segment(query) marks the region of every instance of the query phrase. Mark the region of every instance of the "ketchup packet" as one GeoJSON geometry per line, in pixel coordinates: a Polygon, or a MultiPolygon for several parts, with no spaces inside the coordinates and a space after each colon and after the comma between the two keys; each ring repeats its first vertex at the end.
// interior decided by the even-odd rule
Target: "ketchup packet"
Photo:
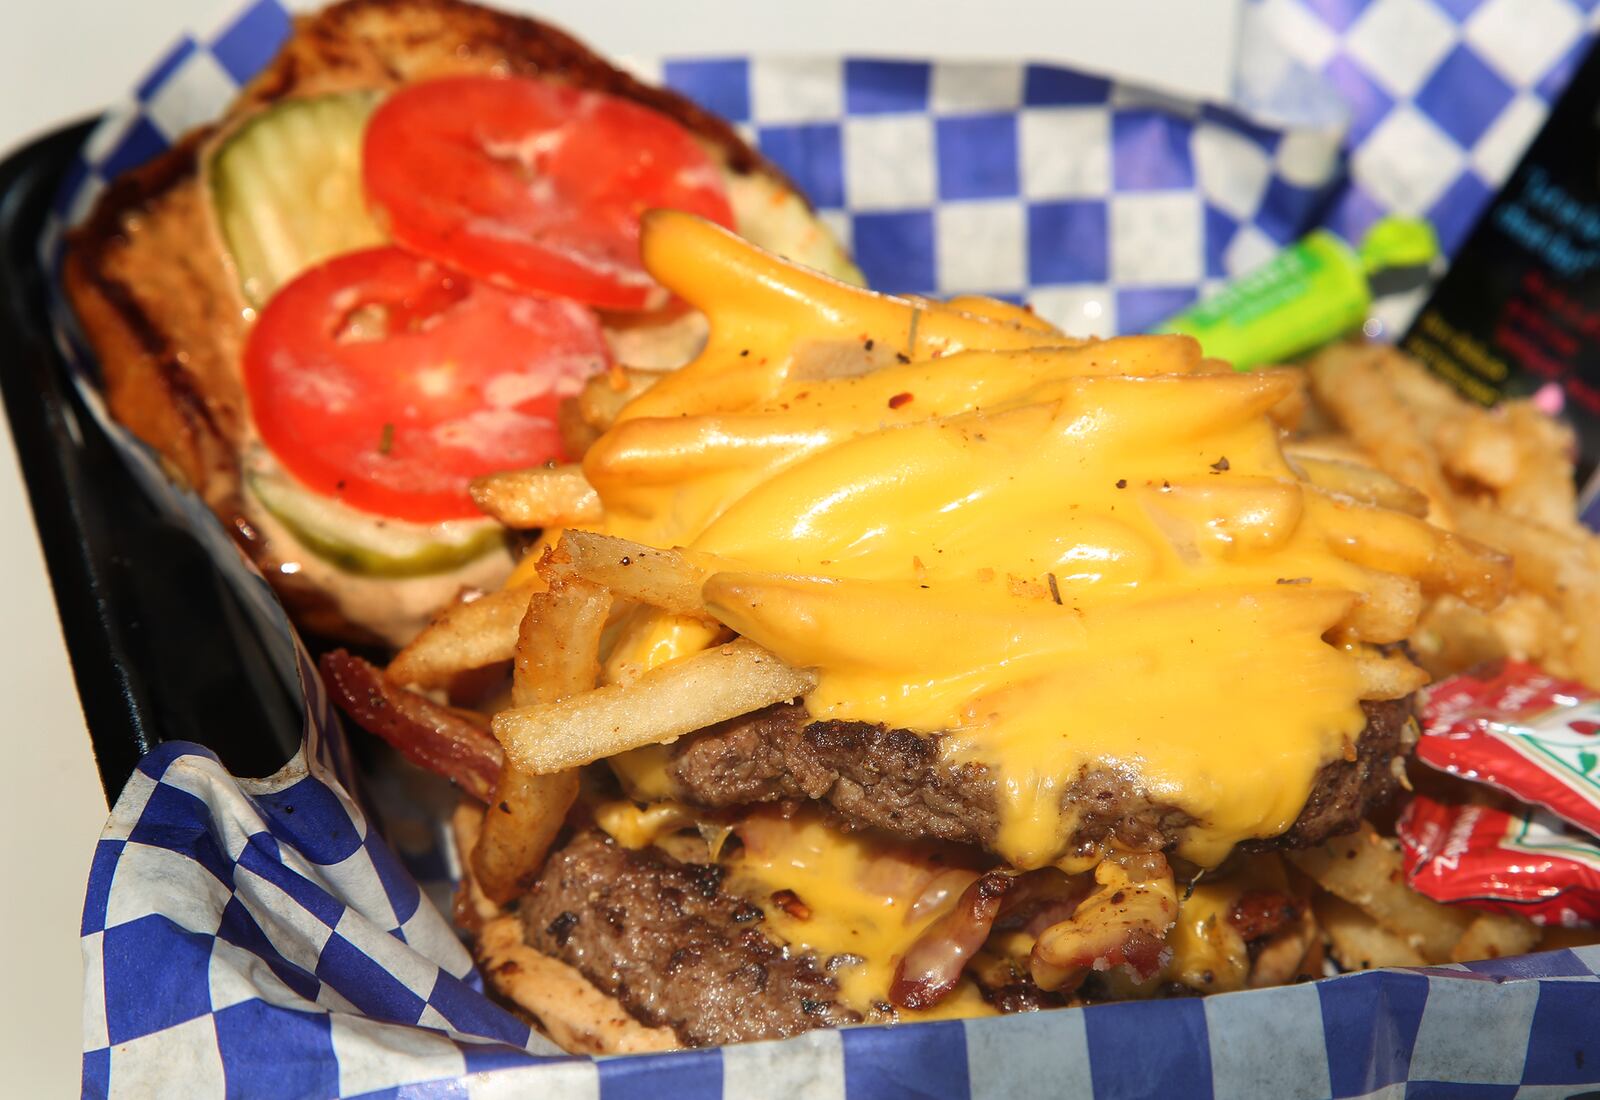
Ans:
{"type": "Polygon", "coordinates": [[[1508,808],[1482,804],[1451,805],[1418,794],[1396,824],[1411,886],[1434,900],[1515,913],[1540,924],[1570,925],[1600,923],[1600,843],[1591,834],[1600,835],[1600,694],[1581,684],[1549,676],[1530,664],[1509,661],[1441,682],[1431,690],[1423,714],[1423,733],[1415,752],[1421,761],[1450,774],[1489,785],[1531,804],[1508,808]]]}
{"type": "Polygon", "coordinates": [[[1455,776],[1485,783],[1545,809],[1592,835],[1600,836],[1600,693],[1579,683],[1550,676],[1528,663],[1506,661],[1440,682],[1428,694],[1416,756],[1423,762],[1455,776]]]}
{"type": "Polygon", "coordinates": [[[1600,924],[1600,844],[1555,816],[1526,805],[1510,810],[1484,805],[1450,805],[1419,795],[1412,800],[1397,825],[1410,886],[1434,900],[1521,915],[1539,925],[1575,926],[1600,924]]]}

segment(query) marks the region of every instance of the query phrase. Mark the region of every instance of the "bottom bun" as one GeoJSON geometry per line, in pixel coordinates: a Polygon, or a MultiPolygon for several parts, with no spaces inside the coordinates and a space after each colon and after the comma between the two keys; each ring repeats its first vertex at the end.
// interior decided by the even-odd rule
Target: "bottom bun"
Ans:
{"type": "Polygon", "coordinates": [[[671,1029],[649,1027],[635,1019],[618,1000],[595,987],[576,969],[531,947],[524,939],[520,918],[499,908],[480,891],[472,875],[469,855],[476,843],[484,811],[464,800],[453,814],[451,824],[462,868],[462,893],[457,902],[458,917],[472,932],[477,963],[492,988],[533,1020],[540,1031],[567,1052],[577,1054],[641,1053],[675,1049],[682,1046],[671,1029]]]}

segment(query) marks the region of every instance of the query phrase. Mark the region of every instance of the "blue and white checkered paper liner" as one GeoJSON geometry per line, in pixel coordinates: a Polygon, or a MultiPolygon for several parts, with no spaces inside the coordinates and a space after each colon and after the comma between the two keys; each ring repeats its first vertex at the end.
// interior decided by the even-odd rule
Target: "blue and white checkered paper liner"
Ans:
{"type": "MultiPolygon", "coordinates": [[[[297,758],[269,780],[236,780],[200,747],[171,743],[148,756],[119,799],[93,861],[84,920],[86,1095],[691,1096],[1564,1096],[1600,1077],[1600,950],[1568,951],[1461,967],[1355,974],[1295,987],[985,1020],[816,1033],[784,1042],[601,1060],[564,1056],[485,998],[466,952],[353,797],[345,743],[310,665],[259,577],[240,577],[307,699],[307,741],[297,758]]],[[[1248,9],[1238,93],[1229,105],[1197,105],[1044,65],[725,57],[672,60],[640,67],[734,120],[804,187],[880,289],[946,294],[973,291],[1027,299],[1075,333],[1140,331],[1320,223],[1352,236],[1389,210],[1429,215],[1453,250],[1539,125],[1588,41],[1591,4],[1553,0],[1260,0],[1248,9]]],[[[89,141],[57,208],[65,223],[80,218],[108,179],[160,152],[182,131],[212,116],[273,54],[290,26],[278,0],[264,0],[187,35],[89,141]]],[[[165,485],[130,443],[151,490],[198,527],[223,558],[245,566],[204,508],[165,485]]],[[[46,236],[46,258],[58,260],[59,227],[46,236]]]]}

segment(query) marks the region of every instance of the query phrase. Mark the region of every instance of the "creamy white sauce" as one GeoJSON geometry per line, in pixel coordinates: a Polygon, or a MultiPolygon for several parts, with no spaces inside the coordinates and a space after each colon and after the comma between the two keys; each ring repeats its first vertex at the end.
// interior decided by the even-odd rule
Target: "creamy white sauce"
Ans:
{"type": "MultiPolygon", "coordinates": [[[[244,517],[266,541],[268,553],[285,575],[294,575],[330,596],[342,617],[376,634],[396,649],[412,639],[438,610],[467,588],[490,590],[500,588],[514,565],[510,551],[498,547],[453,569],[414,577],[388,577],[366,576],[345,571],[303,546],[293,532],[268,511],[246,486],[242,493],[244,517]]],[[[287,476],[266,448],[256,442],[245,452],[244,467],[256,475],[287,476]]],[[[426,532],[427,526],[391,518],[390,525],[426,532]]]]}

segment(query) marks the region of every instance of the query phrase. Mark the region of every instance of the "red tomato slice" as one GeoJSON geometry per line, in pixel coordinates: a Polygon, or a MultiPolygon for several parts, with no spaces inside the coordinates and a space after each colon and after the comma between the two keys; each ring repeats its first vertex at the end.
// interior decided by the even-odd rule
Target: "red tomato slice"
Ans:
{"type": "Polygon", "coordinates": [[[602,308],[629,310],[658,308],[668,295],[642,268],[639,251],[640,215],[652,207],[685,210],[731,228],[734,222],[719,170],[688,132],[668,118],[628,100],[541,80],[464,76],[425,81],[402,88],[387,99],[369,121],[364,140],[363,169],[366,197],[385,216],[395,241],[476,277],[526,292],[570,297],[602,308]]]}
{"type": "Polygon", "coordinates": [[[281,463],[307,486],[363,510],[423,523],[479,515],[468,497],[468,480],[480,474],[563,458],[556,422],[557,403],[609,360],[599,322],[589,310],[571,300],[523,297],[478,281],[397,248],[381,247],[340,256],[301,275],[278,291],[261,312],[244,349],[244,377],[259,435],[281,463]]]}

